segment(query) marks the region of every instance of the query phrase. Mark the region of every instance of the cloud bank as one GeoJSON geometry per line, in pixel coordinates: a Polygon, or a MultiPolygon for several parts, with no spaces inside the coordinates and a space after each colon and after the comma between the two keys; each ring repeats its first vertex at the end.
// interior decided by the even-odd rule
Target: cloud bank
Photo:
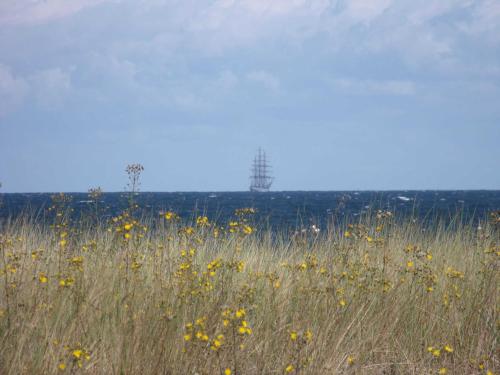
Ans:
{"type": "MultiPolygon", "coordinates": [[[[0,3],[0,125],[3,147],[27,132],[39,138],[38,149],[45,142],[61,149],[75,141],[62,135],[48,140],[49,133],[68,128],[87,147],[96,147],[95,156],[111,155],[113,165],[120,164],[126,150],[158,167],[152,150],[163,155],[165,148],[180,154],[184,147],[207,155],[205,169],[225,158],[217,149],[228,150],[228,142],[243,156],[235,160],[243,165],[260,143],[303,167],[302,181],[311,181],[309,188],[337,187],[334,177],[317,177],[306,165],[325,160],[331,163],[345,149],[335,141],[341,136],[357,153],[372,152],[377,141],[402,144],[408,139],[429,144],[434,153],[427,153],[405,186],[421,187],[434,158],[442,154],[443,139],[454,139],[448,150],[454,156],[460,147],[482,150],[464,163],[492,163],[500,154],[488,146],[498,134],[500,87],[500,5],[494,0],[430,0],[423,4],[410,1],[378,0],[217,0],[202,2],[191,0],[6,0],[0,3]],[[296,160],[291,150],[299,147],[317,150],[320,144],[321,153],[310,152],[307,161],[296,160]],[[373,129],[379,129],[362,151],[356,138],[367,134],[373,129]],[[443,137],[440,143],[432,140],[437,131],[443,137]]],[[[181,167],[171,166],[176,181],[188,181],[164,188],[195,189],[200,180],[186,177],[181,167]]],[[[382,175],[395,172],[382,166],[399,156],[402,164],[413,163],[416,157],[405,154],[412,147],[405,147],[397,155],[381,154],[382,175]]],[[[347,188],[387,186],[375,178],[355,178],[346,171],[347,188]]],[[[21,168],[36,168],[33,161],[17,159],[15,152],[4,147],[0,156],[21,168]]],[[[290,167],[283,165],[282,188],[301,188],[290,167]]],[[[431,186],[470,185],[470,178],[441,177],[431,186]]],[[[212,188],[240,189],[221,170],[212,188]]],[[[478,186],[496,186],[498,179],[478,175],[478,186]]],[[[30,190],[28,177],[16,175],[17,188],[30,190]]],[[[227,161],[223,166],[245,181],[247,177],[227,161]]],[[[461,163],[458,155],[447,169],[459,173],[461,163]]],[[[166,181],[158,177],[150,186],[162,190],[166,181]]],[[[184,160],[194,169],[197,158],[192,155],[184,160]]],[[[6,167],[0,172],[12,177],[14,168],[6,167]]],[[[84,157],[73,156],[72,164],[80,165],[84,157]]],[[[44,150],[40,149],[51,163],[58,163],[44,150]]],[[[82,189],[83,181],[75,181],[75,188],[82,189]]],[[[364,160],[356,158],[359,171],[364,160]]]]}

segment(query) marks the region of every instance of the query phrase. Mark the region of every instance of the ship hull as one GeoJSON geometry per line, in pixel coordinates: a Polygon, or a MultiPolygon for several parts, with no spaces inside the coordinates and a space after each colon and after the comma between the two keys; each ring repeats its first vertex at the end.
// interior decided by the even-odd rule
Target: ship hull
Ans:
{"type": "Polygon", "coordinates": [[[269,192],[269,188],[254,187],[250,187],[250,192],[269,192]]]}

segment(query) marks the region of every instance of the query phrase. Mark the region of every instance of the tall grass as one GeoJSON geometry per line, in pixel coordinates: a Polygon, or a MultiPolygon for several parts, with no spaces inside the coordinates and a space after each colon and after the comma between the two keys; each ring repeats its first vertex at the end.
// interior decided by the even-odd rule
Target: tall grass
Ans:
{"type": "Polygon", "coordinates": [[[274,236],[251,227],[245,219],[246,211],[224,228],[213,225],[202,217],[186,227],[169,212],[155,226],[152,220],[135,219],[131,211],[105,224],[83,223],[77,227],[67,224],[64,214],[56,216],[52,226],[40,225],[26,218],[3,224],[0,230],[0,374],[86,373],[107,374],[472,374],[498,373],[499,299],[498,295],[500,242],[498,226],[486,224],[479,230],[471,225],[459,225],[452,230],[441,226],[425,229],[412,222],[394,223],[390,215],[383,213],[353,225],[318,233],[309,230],[294,236],[274,236]]]}

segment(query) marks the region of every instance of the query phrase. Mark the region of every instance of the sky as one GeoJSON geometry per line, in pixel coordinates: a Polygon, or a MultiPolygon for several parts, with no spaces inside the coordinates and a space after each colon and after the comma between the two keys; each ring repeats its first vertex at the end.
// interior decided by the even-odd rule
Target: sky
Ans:
{"type": "Polygon", "coordinates": [[[143,164],[142,191],[247,191],[251,163],[259,146],[267,152],[275,179],[272,190],[500,189],[500,2],[496,0],[209,0],[0,0],[0,192],[37,192],[84,191],[99,186],[105,191],[123,191],[127,182],[125,166],[134,162],[143,164]]]}

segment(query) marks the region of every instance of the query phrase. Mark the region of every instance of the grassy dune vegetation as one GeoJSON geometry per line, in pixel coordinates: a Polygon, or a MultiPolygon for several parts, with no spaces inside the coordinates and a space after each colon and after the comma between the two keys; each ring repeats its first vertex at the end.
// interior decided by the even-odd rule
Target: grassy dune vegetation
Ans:
{"type": "Polygon", "coordinates": [[[498,217],[492,217],[479,228],[461,224],[450,230],[442,226],[424,230],[415,222],[397,223],[390,212],[380,212],[345,227],[322,231],[308,230],[291,237],[276,237],[251,225],[252,209],[237,210],[233,220],[223,225],[215,225],[202,215],[188,225],[172,212],[163,213],[160,218],[141,219],[132,208],[104,223],[91,215],[76,226],[69,223],[62,195],[51,209],[52,222],[41,225],[24,218],[1,224],[0,232],[0,374],[70,373],[75,374],[460,374],[498,374],[499,298],[498,294],[500,249],[498,217]]]}

